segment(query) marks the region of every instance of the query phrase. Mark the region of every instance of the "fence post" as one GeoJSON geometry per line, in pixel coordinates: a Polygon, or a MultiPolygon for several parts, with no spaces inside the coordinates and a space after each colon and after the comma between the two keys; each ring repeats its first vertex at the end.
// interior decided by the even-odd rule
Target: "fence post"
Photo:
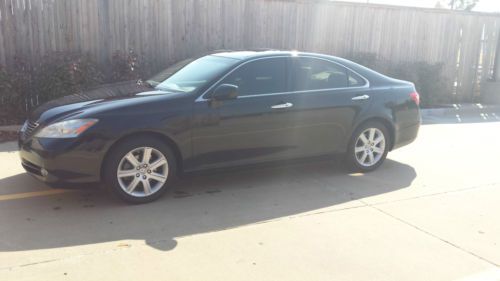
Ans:
{"type": "Polygon", "coordinates": [[[497,35],[498,39],[496,48],[495,57],[494,69],[493,76],[493,80],[497,82],[500,82],[500,30],[499,30],[497,35]]]}

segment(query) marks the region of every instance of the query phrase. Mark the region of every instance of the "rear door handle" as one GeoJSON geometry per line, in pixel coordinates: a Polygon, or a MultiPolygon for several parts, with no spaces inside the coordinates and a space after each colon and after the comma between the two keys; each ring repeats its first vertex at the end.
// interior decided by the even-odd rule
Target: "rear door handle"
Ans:
{"type": "Polygon", "coordinates": [[[293,104],[288,102],[286,103],[280,104],[271,106],[272,109],[278,109],[289,108],[293,106],[293,104]]]}
{"type": "Polygon", "coordinates": [[[365,95],[356,96],[351,99],[353,100],[365,100],[370,98],[370,96],[365,94],[365,95]]]}

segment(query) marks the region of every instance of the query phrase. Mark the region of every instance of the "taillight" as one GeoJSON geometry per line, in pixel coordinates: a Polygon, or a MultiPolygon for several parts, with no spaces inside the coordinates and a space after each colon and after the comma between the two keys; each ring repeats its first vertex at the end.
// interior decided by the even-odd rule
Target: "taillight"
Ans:
{"type": "Polygon", "coordinates": [[[418,93],[417,92],[414,92],[410,93],[410,97],[412,101],[413,100],[417,106],[420,104],[420,97],[418,93]]]}

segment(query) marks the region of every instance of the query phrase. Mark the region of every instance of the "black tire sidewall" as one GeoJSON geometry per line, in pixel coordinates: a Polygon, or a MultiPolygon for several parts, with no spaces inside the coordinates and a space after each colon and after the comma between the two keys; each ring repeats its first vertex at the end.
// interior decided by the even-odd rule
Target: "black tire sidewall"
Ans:
{"type": "Polygon", "coordinates": [[[150,202],[155,200],[162,196],[165,191],[167,190],[170,183],[173,179],[176,173],[176,160],[175,155],[172,151],[169,146],[159,139],[145,136],[146,137],[132,137],[119,143],[114,147],[113,147],[104,163],[104,182],[105,188],[114,196],[129,203],[138,204],[150,202]],[[169,169],[167,179],[162,187],[155,193],[146,197],[135,197],[126,193],[121,187],[116,176],[116,172],[121,159],[129,152],[134,149],[141,147],[151,147],[161,152],[166,158],[169,169]]]}
{"type": "Polygon", "coordinates": [[[351,137],[346,155],[346,159],[348,164],[348,168],[352,170],[357,171],[365,172],[372,171],[378,168],[385,160],[389,151],[389,148],[392,142],[389,132],[385,125],[379,122],[375,121],[368,121],[357,128],[353,133],[351,137]],[[383,134],[386,142],[385,147],[384,153],[379,161],[375,164],[371,166],[363,166],[357,162],[354,150],[356,142],[360,134],[364,131],[370,128],[375,128],[380,130],[383,134]]]}

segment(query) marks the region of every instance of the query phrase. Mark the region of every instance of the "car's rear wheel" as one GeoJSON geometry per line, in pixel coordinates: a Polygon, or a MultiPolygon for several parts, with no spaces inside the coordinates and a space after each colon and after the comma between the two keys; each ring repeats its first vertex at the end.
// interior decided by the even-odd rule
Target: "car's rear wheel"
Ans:
{"type": "Polygon", "coordinates": [[[160,197],[167,188],[171,178],[175,175],[176,165],[175,156],[171,149],[159,139],[146,137],[137,137],[128,139],[117,145],[110,154],[105,164],[105,174],[104,174],[106,186],[112,193],[121,199],[131,203],[144,203],[153,201],[160,197]]]}
{"type": "Polygon", "coordinates": [[[347,161],[350,168],[359,171],[370,171],[375,169],[381,165],[386,158],[391,140],[386,127],[379,122],[374,121],[370,121],[357,128],[353,134],[351,139],[347,153],[347,161]]]}

